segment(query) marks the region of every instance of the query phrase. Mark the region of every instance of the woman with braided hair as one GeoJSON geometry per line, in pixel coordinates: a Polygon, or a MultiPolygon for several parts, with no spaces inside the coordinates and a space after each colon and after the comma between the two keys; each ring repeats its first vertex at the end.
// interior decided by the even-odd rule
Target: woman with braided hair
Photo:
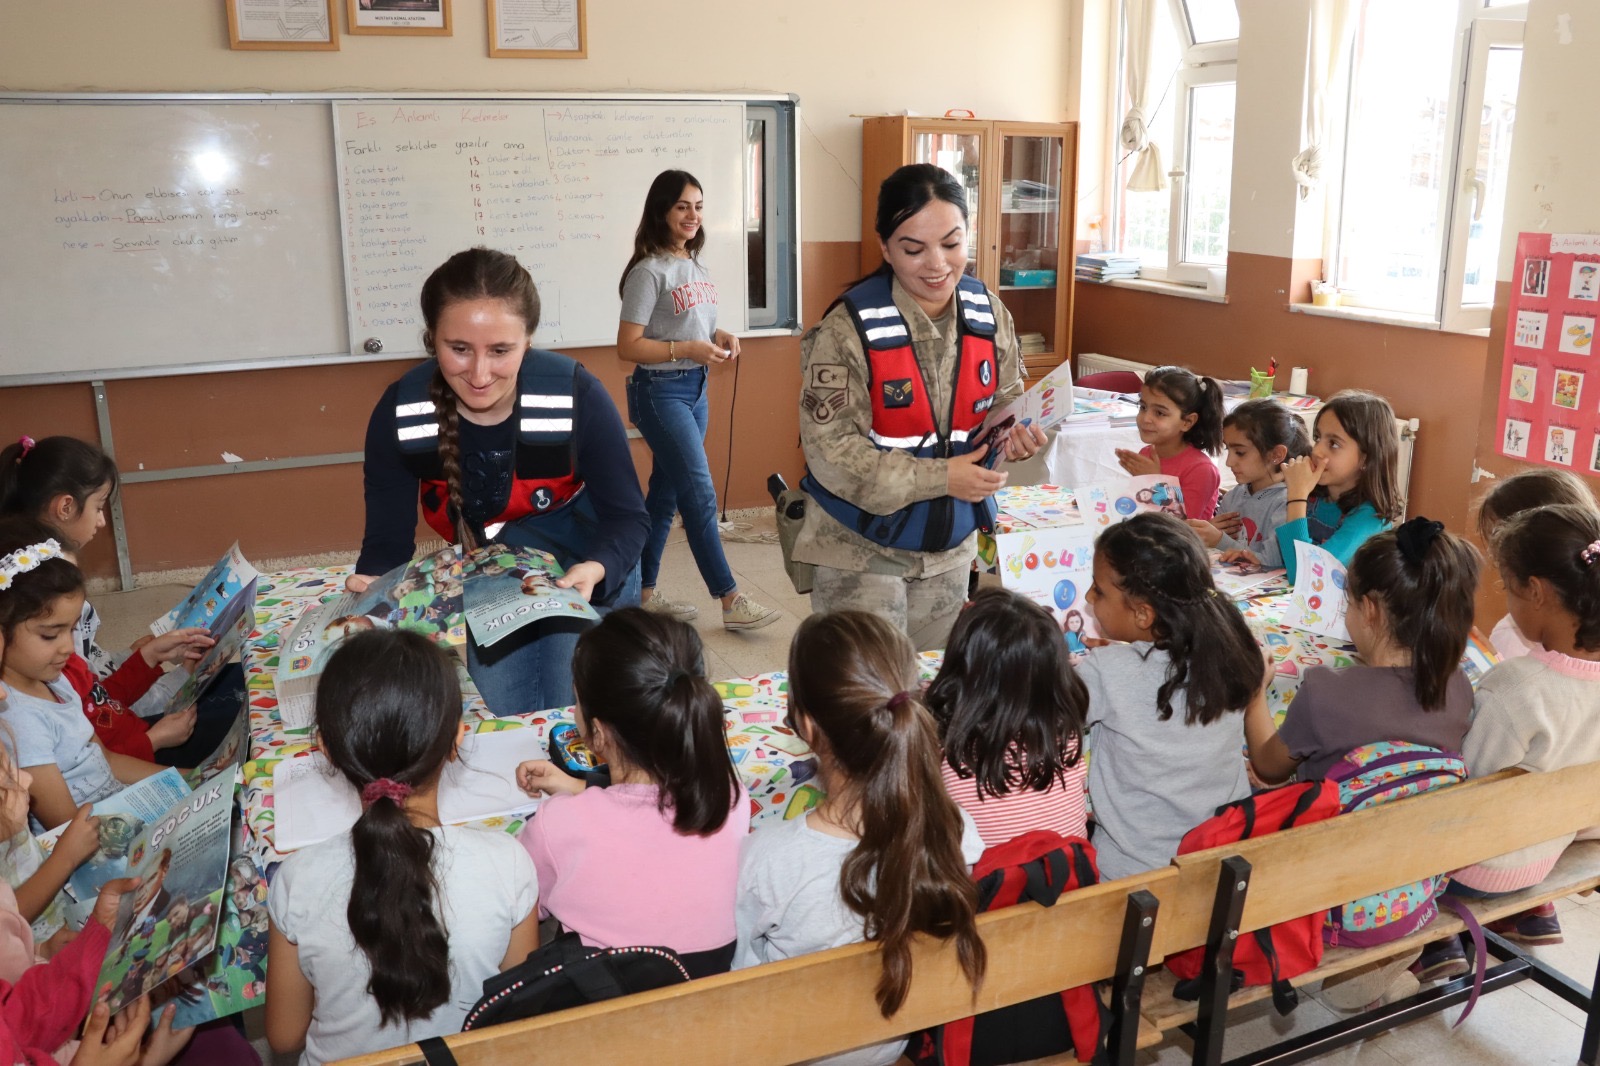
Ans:
{"type": "MultiPolygon", "coordinates": [[[[418,500],[426,522],[439,535],[468,549],[491,542],[550,551],[567,571],[559,585],[579,590],[601,613],[639,602],[639,558],[650,525],[622,423],[613,402],[596,378],[572,359],[530,346],[539,318],[539,296],[527,271],[509,254],[478,247],[454,255],[428,277],[421,292],[425,346],[432,356],[388,388],[373,411],[366,439],[364,476],[366,523],[361,553],[347,586],[354,592],[412,557],[418,500]]],[[[502,715],[572,703],[571,664],[577,637],[591,622],[563,617],[527,627],[486,651],[468,640],[468,667],[491,711],[502,715]]]]}

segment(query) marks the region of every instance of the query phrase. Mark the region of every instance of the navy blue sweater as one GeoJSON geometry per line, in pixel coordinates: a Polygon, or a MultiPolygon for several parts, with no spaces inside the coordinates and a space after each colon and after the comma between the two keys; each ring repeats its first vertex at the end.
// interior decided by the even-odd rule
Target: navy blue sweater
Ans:
{"type": "MultiPolygon", "coordinates": [[[[599,525],[584,558],[601,563],[607,572],[603,588],[613,588],[639,560],[650,525],[622,421],[609,395],[591,373],[579,366],[574,376],[574,470],[593,506],[599,525]]],[[[365,447],[364,480],[366,523],[356,573],[376,576],[387,572],[413,558],[420,482],[407,469],[397,445],[395,416],[397,381],[384,392],[369,421],[365,447]]],[[[494,503],[472,494],[472,469],[503,469],[513,462],[517,419],[516,411],[495,426],[481,426],[464,419],[458,419],[465,517],[478,527],[495,518],[494,503]]]]}

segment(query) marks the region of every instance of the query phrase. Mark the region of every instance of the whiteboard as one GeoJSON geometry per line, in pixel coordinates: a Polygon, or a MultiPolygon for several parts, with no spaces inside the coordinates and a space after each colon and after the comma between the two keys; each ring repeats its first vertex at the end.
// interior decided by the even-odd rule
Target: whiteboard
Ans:
{"type": "Polygon", "coordinates": [[[326,101],[277,102],[177,103],[0,103],[0,217],[10,244],[0,266],[0,375],[85,376],[86,372],[228,361],[328,356],[348,351],[340,269],[331,125],[326,101]]]}
{"type": "Polygon", "coordinates": [[[620,307],[618,287],[650,183],[662,169],[686,169],[703,184],[706,244],[700,255],[718,289],[718,326],[739,333],[747,324],[744,206],[745,107],[737,102],[433,101],[398,99],[337,102],[334,107],[335,149],[341,210],[351,352],[421,353],[423,327],[417,297],[428,274],[453,253],[480,244],[516,255],[532,276],[541,298],[541,318],[534,341],[542,347],[580,347],[615,343],[620,307]]]}

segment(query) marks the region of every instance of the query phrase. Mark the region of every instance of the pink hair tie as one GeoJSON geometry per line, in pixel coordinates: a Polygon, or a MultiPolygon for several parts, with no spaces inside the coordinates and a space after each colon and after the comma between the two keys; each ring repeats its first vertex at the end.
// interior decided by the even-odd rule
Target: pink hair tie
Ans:
{"type": "Polygon", "coordinates": [[[17,440],[21,447],[21,451],[18,458],[19,460],[27,455],[36,445],[36,441],[29,436],[24,435],[17,440]]]}
{"type": "Polygon", "coordinates": [[[399,806],[413,791],[413,786],[385,777],[370,782],[362,788],[361,797],[363,808],[369,807],[382,798],[387,798],[399,806]]]}
{"type": "Polygon", "coordinates": [[[1600,558],[1600,540],[1596,540],[1588,545],[1579,552],[1580,559],[1586,566],[1593,565],[1596,560],[1600,558]]]}
{"type": "Polygon", "coordinates": [[[894,711],[914,697],[912,692],[903,690],[892,696],[887,702],[887,707],[890,711],[894,711]]]}

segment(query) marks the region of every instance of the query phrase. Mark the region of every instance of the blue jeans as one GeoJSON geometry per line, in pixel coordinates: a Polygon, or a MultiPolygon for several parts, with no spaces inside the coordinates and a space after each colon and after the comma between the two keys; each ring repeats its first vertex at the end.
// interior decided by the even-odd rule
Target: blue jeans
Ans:
{"type": "Polygon", "coordinates": [[[688,544],[711,595],[719,598],[734,591],[737,585],[723,553],[717,521],[717,498],[704,447],[708,419],[707,372],[702,366],[687,370],[657,371],[636,368],[626,385],[629,417],[650,446],[654,460],[645,503],[652,523],[641,559],[641,586],[654,589],[659,575],[660,563],[674,515],[681,509],[688,544]]]}
{"type": "MultiPolygon", "coordinates": [[[[492,714],[502,716],[573,705],[572,663],[578,637],[595,623],[579,618],[554,618],[528,626],[487,648],[480,648],[469,634],[467,645],[467,668],[492,714]]],[[[601,617],[616,609],[640,604],[639,566],[634,564],[607,605],[595,605],[601,617]]],[[[536,523],[513,522],[504,527],[497,538],[502,543],[550,550],[550,546],[541,543],[536,523]]]]}

